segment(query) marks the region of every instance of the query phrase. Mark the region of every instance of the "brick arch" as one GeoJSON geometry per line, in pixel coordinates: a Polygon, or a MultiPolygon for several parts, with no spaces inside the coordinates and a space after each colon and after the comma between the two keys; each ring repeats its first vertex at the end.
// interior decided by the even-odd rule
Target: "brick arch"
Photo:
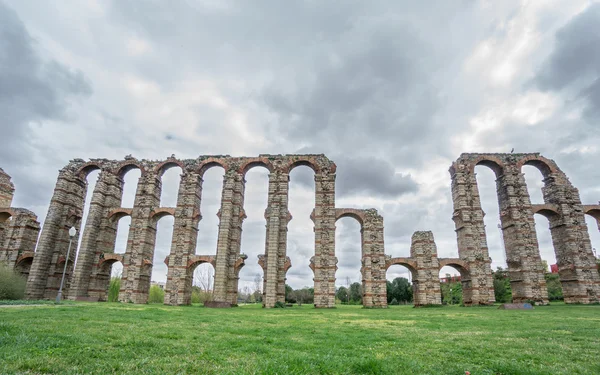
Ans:
{"type": "Polygon", "coordinates": [[[125,174],[131,170],[136,168],[140,170],[141,174],[140,178],[146,174],[146,170],[142,163],[137,160],[133,159],[129,159],[131,160],[125,160],[121,162],[116,166],[115,170],[115,174],[117,174],[120,178],[124,178],[125,174]]]}
{"type": "Polygon", "coordinates": [[[584,205],[584,214],[586,214],[594,218],[600,222],[600,205],[584,205]]]}
{"type": "Polygon", "coordinates": [[[356,220],[360,224],[362,229],[362,227],[366,220],[365,219],[364,210],[358,209],[346,208],[342,208],[340,209],[336,209],[336,222],[340,219],[346,217],[350,217],[356,220]]]}
{"type": "Polygon", "coordinates": [[[131,216],[132,214],[132,208],[118,208],[111,210],[108,215],[108,219],[114,222],[117,221],[126,216],[131,216]]]}
{"type": "Polygon", "coordinates": [[[224,169],[224,173],[228,172],[229,166],[228,161],[222,158],[214,157],[210,157],[203,160],[198,164],[197,169],[198,174],[202,177],[207,170],[213,167],[220,167],[224,169]]]}
{"type": "Polygon", "coordinates": [[[104,253],[99,262],[98,265],[103,271],[108,272],[109,268],[115,263],[120,261],[123,265],[123,254],[109,253],[104,253]]]}
{"type": "Polygon", "coordinates": [[[469,270],[470,268],[468,262],[458,258],[439,258],[439,270],[446,266],[449,266],[454,268],[460,273],[462,277],[467,277],[469,274],[469,270]]]}
{"type": "Polygon", "coordinates": [[[180,160],[172,158],[169,158],[169,159],[158,164],[154,169],[155,174],[160,178],[161,178],[166,171],[171,168],[176,167],[180,167],[183,173],[184,170],[185,172],[185,167],[184,163],[180,160]]]}
{"type": "Polygon", "coordinates": [[[533,214],[538,214],[543,216],[549,219],[553,217],[555,217],[559,215],[558,208],[556,205],[552,204],[539,204],[537,205],[532,205],[532,210],[533,214]]]}
{"type": "Polygon", "coordinates": [[[475,173],[475,167],[479,165],[485,166],[491,169],[495,173],[496,177],[501,177],[504,173],[504,164],[502,160],[494,156],[488,155],[480,155],[473,161],[470,167],[472,173],[475,173]]]}
{"type": "Polygon", "coordinates": [[[150,213],[150,218],[154,219],[156,223],[157,222],[162,218],[169,215],[175,217],[175,212],[176,208],[172,207],[162,207],[154,210],[150,213]]]}
{"type": "Polygon", "coordinates": [[[76,173],[76,174],[80,179],[85,180],[86,180],[88,175],[92,172],[96,170],[101,170],[104,166],[104,164],[100,162],[95,161],[91,161],[85,163],[79,167],[76,173]]]}
{"type": "Polygon", "coordinates": [[[548,178],[550,174],[557,173],[562,173],[553,161],[546,158],[542,156],[536,154],[532,155],[524,155],[521,159],[517,161],[517,167],[520,172],[524,165],[528,165],[536,167],[542,174],[544,178],[548,178]]]}
{"type": "MultiPolygon", "coordinates": [[[[187,267],[189,272],[193,273],[198,266],[205,263],[209,263],[210,264],[216,269],[216,256],[212,255],[197,255],[190,257],[190,258],[187,263],[187,267]]],[[[168,256],[167,258],[164,262],[168,264],[168,256]]]]}
{"type": "Polygon", "coordinates": [[[238,172],[245,176],[248,171],[253,168],[258,167],[263,167],[267,169],[271,174],[274,170],[274,167],[270,160],[266,157],[258,157],[256,158],[249,158],[245,159],[244,163],[239,167],[238,172]]]}
{"type": "Polygon", "coordinates": [[[16,214],[14,210],[10,208],[2,208],[4,209],[0,209],[0,222],[3,222],[10,219],[10,218],[15,216],[16,214]]]}
{"type": "Polygon", "coordinates": [[[401,257],[397,257],[395,258],[390,258],[386,260],[385,270],[387,271],[391,266],[396,265],[400,265],[406,267],[410,271],[413,276],[413,280],[417,278],[414,277],[417,275],[417,263],[415,260],[408,258],[401,257]]]}

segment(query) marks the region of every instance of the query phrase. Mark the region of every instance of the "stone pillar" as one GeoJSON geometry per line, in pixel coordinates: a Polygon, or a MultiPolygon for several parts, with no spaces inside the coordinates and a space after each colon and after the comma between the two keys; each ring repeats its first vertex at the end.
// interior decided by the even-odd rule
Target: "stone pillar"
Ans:
{"type": "Polygon", "coordinates": [[[417,266],[416,273],[413,278],[413,298],[415,306],[437,305],[441,305],[441,293],[439,279],[439,272],[440,268],[437,254],[437,250],[432,231],[416,231],[411,238],[411,258],[415,260],[417,266]]]}
{"type": "Polygon", "coordinates": [[[368,307],[372,307],[383,308],[387,307],[386,263],[386,259],[384,251],[383,217],[374,209],[365,210],[364,221],[361,231],[362,253],[362,265],[361,269],[363,289],[363,306],[368,307]]]}
{"type": "Polygon", "coordinates": [[[274,170],[269,176],[268,206],[265,212],[265,217],[267,221],[266,230],[266,234],[265,255],[262,259],[266,266],[264,272],[264,293],[263,306],[269,308],[274,307],[276,302],[280,302],[285,303],[285,273],[287,238],[287,227],[290,216],[288,208],[289,175],[278,170],[274,170]]]}
{"type": "Polygon", "coordinates": [[[232,304],[236,304],[237,294],[237,283],[234,266],[240,252],[241,234],[241,227],[244,216],[245,217],[243,209],[243,197],[245,182],[243,175],[234,168],[231,168],[226,171],[224,178],[221,202],[221,208],[218,213],[219,219],[219,232],[217,244],[217,249],[214,290],[214,302],[228,302],[232,304]]]}
{"type": "MultiPolygon", "coordinates": [[[[57,294],[60,284],[65,260],[69,244],[69,237],[68,230],[74,226],[79,234],[87,187],[87,181],[76,173],[83,164],[83,161],[73,161],[59,172],[57,182],[39,240],[27,283],[26,295],[27,299],[54,299],[57,294]]],[[[68,296],[70,278],[72,273],[74,261],[78,244],[78,235],[73,240],[63,288],[63,296],[68,296]]]]}
{"type": "Polygon", "coordinates": [[[14,185],[11,181],[11,177],[7,174],[6,174],[2,168],[0,168],[0,208],[7,208],[11,207],[14,193],[15,190],[14,185]]]}
{"type": "Polygon", "coordinates": [[[5,224],[3,240],[0,244],[0,262],[6,263],[9,267],[13,267],[17,268],[17,262],[20,256],[27,252],[34,253],[40,228],[37,216],[29,210],[18,208],[11,209],[13,214],[12,219],[0,224],[5,224]]]}
{"type": "Polygon", "coordinates": [[[491,270],[491,260],[489,256],[483,219],[484,215],[481,205],[475,174],[470,171],[468,164],[455,162],[450,169],[452,181],[452,195],[454,210],[452,219],[455,223],[458,244],[459,258],[469,263],[471,280],[463,280],[463,300],[465,305],[482,305],[493,304],[495,300],[493,285],[493,278],[491,270]]]}
{"type": "Polygon", "coordinates": [[[335,256],[335,223],[336,219],[335,210],[335,173],[331,173],[328,169],[324,169],[315,174],[315,182],[316,196],[315,201],[316,205],[313,218],[315,225],[314,229],[315,233],[315,255],[312,260],[314,267],[314,303],[316,308],[331,308],[335,307],[335,273],[337,269],[337,259],[335,256]]]}
{"type": "Polygon", "coordinates": [[[193,270],[188,269],[188,262],[195,253],[200,215],[200,209],[202,186],[202,179],[195,170],[187,170],[182,174],[179,190],[174,225],[171,252],[169,256],[165,300],[165,304],[174,305],[191,305],[191,300],[193,276],[193,270]]]}
{"type": "Polygon", "coordinates": [[[83,236],[73,280],[73,287],[68,299],[89,299],[98,300],[99,288],[107,289],[108,285],[98,286],[94,276],[101,254],[114,252],[117,222],[111,222],[108,217],[110,209],[120,206],[123,189],[123,180],[109,168],[105,168],[100,172],[91,200],[90,207],[83,236]],[[107,229],[114,234],[107,243],[104,233],[107,229]],[[94,290],[91,296],[90,285],[94,290]],[[107,228],[107,226],[115,228],[107,228]]]}
{"type": "Polygon", "coordinates": [[[157,220],[152,217],[154,210],[160,206],[161,182],[159,177],[150,167],[139,178],[133,211],[126,252],[123,257],[123,273],[119,298],[119,302],[147,303],[150,285],[156,234],[157,220]]]}
{"type": "Polygon", "coordinates": [[[600,301],[600,277],[597,271],[596,260],[593,254],[587,226],[582,207],[578,190],[572,186],[564,174],[557,172],[547,175],[544,181],[545,185],[543,189],[544,201],[548,204],[555,204],[558,208],[559,214],[549,218],[551,234],[556,254],[557,263],[563,291],[565,303],[596,303],[600,301]]]}
{"type": "Polygon", "coordinates": [[[548,296],[535,228],[535,223],[531,203],[524,176],[514,164],[508,162],[503,169],[504,173],[496,180],[501,223],[509,276],[511,284],[513,303],[533,302],[544,305],[548,303],[548,296]]]}

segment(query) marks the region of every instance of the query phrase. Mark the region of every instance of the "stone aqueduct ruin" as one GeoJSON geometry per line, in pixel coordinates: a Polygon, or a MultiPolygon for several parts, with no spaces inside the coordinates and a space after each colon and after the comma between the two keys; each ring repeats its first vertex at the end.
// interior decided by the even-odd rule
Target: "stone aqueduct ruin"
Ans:
{"type": "Polygon", "coordinates": [[[166,214],[175,217],[170,254],[165,261],[168,265],[165,304],[180,305],[190,304],[194,269],[201,263],[210,263],[215,267],[214,300],[221,305],[235,304],[237,299],[238,276],[247,259],[240,251],[244,211],[245,174],[251,167],[262,166],[269,170],[268,205],[265,212],[266,226],[265,252],[257,259],[264,271],[263,305],[270,308],[285,298],[286,271],[292,266],[287,255],[287,227],[291,217],[288,208],[289,173],[297,165],[307,165],[315,172],[315,207],[311,216],[314,223],[314,255],[309,266],[314,272],[315,307],[334,307],[336,274],[335,237],[336,221],[342,217],[354,217],[361,225],[363,304],[367,307],[386,307],[386,270],[393,264],[405,265],[412,273],[415,306],[441,303],[439,272],[441,267],[449,265],[461,272],[465,305],[486,305],[494,302],[493,281],[475,169],[475,165],[484,165],[495,171],[501,223],[514,302],[534,301],[543,304],[549,302],[535,229],[534,214],[541,214],[548,218],[565,300],[569,303],[595,303],[600,301],[600,282],[584,216],[590,214],[600,223],[600,205],[582,205],[578,191],[553,161],[535,154],[462,154],[451,166],[453,213],[458,242],[459,258],[438,258],[432,232],[414,232],[409,258],[392,258],[384,253],[383,218],[373,209],[335,208],[335,164],[323,155],[262,155],[255,157],[204,156],[189,160],[179,160],[173,157],[161,162],[126,158],[120,162],[104,159],[74,160],[60,171],[44,225],[38,240],[40,226],[34,213],[25,209],[10,207],[14,190],[9,176],[0,169],[0,259],[28,277],[26,294],[29,299],[56,298],[69,242],[68,229],[74,226],[83,233],[77,264],[73,270],[74,250],[69,259],[65,294],[69,299],[105,301],[112,267],[117,260],[123,263],[123,278],[119,299],[123,302],[145,303],[148,298],[156,234],[157,221],[166,214]],[[220,212],[216,255],[195,255],[202,194],[202,176],[212,166],[220,166],[225,170],[220,212]],[[171,166],[180,166],[182,171],[176,207],[160,207],[161,175],[171,166]],[[526,164],[536,166],[544,176],[544,204],[531,204],[521,167],[526,164]],[[141,171],[133,208],[121,208],[125,172],[138,167],[141,171]],[[127,215],[132,216],[126,253],[114,254],[118,219],[127,215]],[[97,169],[101,170],[92,198],[85,228],[81,228],[88,173],[97,169]]]}

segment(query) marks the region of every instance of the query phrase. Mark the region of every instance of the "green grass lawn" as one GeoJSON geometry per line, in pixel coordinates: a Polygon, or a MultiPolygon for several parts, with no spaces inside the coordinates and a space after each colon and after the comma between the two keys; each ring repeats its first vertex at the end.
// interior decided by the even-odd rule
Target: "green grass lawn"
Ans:
{"type": "Polygon", "coordinates": [[[482,308],[451,307],[414,309],[410,306],[394,306],[386,310],[363,309],[359,306],[344,306],[329,310],[314,309],[310,306],[265,310],[257,306],[243,306],[231,309],[209,309],[197,306],[179,307],[109,303],[73,303],[55,306],[0,307],[0,373],[104,374],[119,373],[169,374],[178,373],[235,374],[463,374],[468,371],[473,374],[600,374],[600,306],[562,305],[539,307],[532,311],[498,310],[494,307],[482,308]]]}

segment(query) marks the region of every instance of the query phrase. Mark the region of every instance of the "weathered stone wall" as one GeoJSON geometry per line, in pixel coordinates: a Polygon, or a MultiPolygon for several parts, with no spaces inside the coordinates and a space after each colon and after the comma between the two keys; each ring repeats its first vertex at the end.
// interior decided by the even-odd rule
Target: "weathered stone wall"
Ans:
{"type": "Polygon", "coordinates": [[[548,304],[548,297],[535,229],[534,213],[539,213],[548,217],[566,303],[593,303],[600,300],[600,279],[595,271],[595,261],[584,216],[584,207],[581,203],[578,191],[554,162],[536,153],[528,154],[462,154],[450,169],[454,207],[454,220],[456,224],[460,258],[469,264],[473,288],[463,295],[466,303],[468,294],[472,291],[471,303],[486,303],[482,298],[482,289],[489,290],[490,281],[487,275],[490,262],[487,247],[480,200],[474,170],[476,165],[486,165],[495,172],[500,213],[508,269],[515,302],[533,301],[540,304],[548,304]],[[544,205],[532,205],[522,170],[523,165],[532,165],[539,169],[544,177],[544,205]]]}
{"type": "Polygon", "coordinates": [[[584,218],[585,213],[600,219],[600,207],[582,205],[578,193],[555,163],[536,154],[463,154],[450,168],[454,214],[459,252],[459,259],[438,259],[432,232],[417,232],[413,235],[410,258],[391,258],[384,256],[383,219],[374,209],[335,209],[335,164],[323,155],[260,155],[256,157],[203,156],[196,159],[179,160],[173,156],[163,161],[138,160],[132,157],[119,161],[96,159],[86,162],[80,159],[73,160],[60,171],[43,230],[34,257],[33,252],[39,226],[32,212],[8,208],[14,191],[10,178],[0,169],[0,260],[10,261],[25,274],[29,273],[27,291],[28,298],[54,298],[57,292],[69,242],[68,230],[73,225],[79,232],[87,186],[87,174],[94,169],[101,170],[92,198],[76,270],[73,266],[78,237],[74,238],[66,275],[65,296],[72,299],[106,300],[112,264],[120,260],[123,264],[123,277],[120,301],[145,304],[148,297],[158,219],[171,214],[175,219],[170,254],[166,261],[168,269],[165,303],[173,305],[190,304],[193,270],[201,262],[210,262],[215,268],[214,299],[217,304],[236,304],[239,274],[247,259],[240,251],[244,211],[245,175],[249,169],[259,165],[269,171],[268,205],[265,212],[266,228],[265,250],[259,261],[264,271],[263,305],[268,308],[285,300],[286,271],[291,267],[287,253],[287,230],[291,215],[288,209],[290,171],[298,165],[308,165],[315,173],[315,208],[311,216],[314,223],[315,252],[310,265],[314,273],[315,307],[334,307],[337,260],[335,253],[335,221],[344,216],[354,217],[361,225],[363,304],[368,307],[386,307],[386,269],[393,264],[402,264],[408,267],[413,275],[416,305],[440,304],[439,269],[445,265],[455,266],[462,275],[463,298],[466,305],[494,303],[493,282],[481,205],[474,168],[480,164],[490,167],[496,173],[499,208],[514,300],[547,303],[547,295],[533,218],[534,213],[548,216],[566,302],[589,303],[600,301],[600,284],[584,218]],[[204,259],[194,254],[199,222],[201,218],[202,176],[212,166],[222,166],[225,172],[219,219],[219,230],[216,256],[204,259]],[[182,172],[176,207],[160,207],[161,179],[165,169],[178,165],[182,172]],[[544,205],[531,205],[521,168],[525,163],[538,167],[544,176],[544,205]],[[133,209],[121,207],[124,173],[132,168],[139,168],[141,172],[133,209]],[[130,215],[132,220],[125,254],[114,254],[118,219],[130,215]]]}
{"type": "Polygon", "coordinates": [[[34,252],[40,227],[37,217],[33,212],[23,208],[15,208],[11,206],[15,189],[10,177],[0,167],[0,261],[17,270],[24,276],[28,276],[31,266],[34,252]]]}

